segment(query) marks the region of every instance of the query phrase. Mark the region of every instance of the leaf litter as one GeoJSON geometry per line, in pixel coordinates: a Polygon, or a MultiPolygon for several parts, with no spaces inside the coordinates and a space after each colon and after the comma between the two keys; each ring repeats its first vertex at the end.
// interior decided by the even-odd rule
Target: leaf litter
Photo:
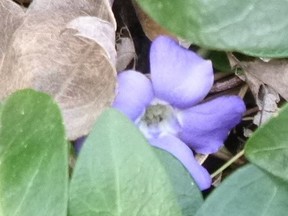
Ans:
{"type": "Polygon", "coordinates": [[[116,61],[115,38],[116,22],[111,7],[111,1],[65,0],[50,0],[48,5],[46,0],[34,0],[25,11],[15,3],[9,0],[3,0],[0,6],[0,28],[6,30],[1,32],[0,48],[1,52],[0,85],[0,99],[2,100],[14,91],[25,88],[31,88],[48,93],[59,103],[64,119],[68,138],[72,140],[82,136],[88,134],[97,117],[105,107],[110,106],[114,98],[116,81],[116,61]],[[94,24],[97,27],[91,28],[94,24]]]}
{"type": "Polygon", "coordinates": [[[235,56],[231,55],[229,57],[231,66],[238,66],[242,68],[244,72],[244,74],[238,76],[245,81],[248,85],[257,105],[260,111],[254,116],[253,123],[259,126],[267,121],[272,117],[278,114],[279,109],[279,105],[278,105],[281,101],[281,97],[287,100],[288,98],[288,90],[287,86],[288,78],[288,59],[273,59],[268,61],[261,59],[255,59],[251,61],[239,61],[235,56]]]}

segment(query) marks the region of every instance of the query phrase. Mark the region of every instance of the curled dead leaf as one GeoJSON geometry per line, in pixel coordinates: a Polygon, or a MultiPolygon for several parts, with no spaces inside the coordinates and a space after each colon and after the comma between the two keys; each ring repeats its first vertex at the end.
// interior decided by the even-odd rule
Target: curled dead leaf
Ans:
{"type": "Polygon", "coordinates": [[[251,62],[241,62],[240,66],[242,67],[245,72],[250,74],[263,83],[271,87],[277,92],[286,100],[288,100],[288,84],[287,86],[288,80],[288,60],[286,59],[275,59],[268,61],[270,62],[265,62],[259,59],[256,60],[251,62]]]}
{"type": "Polygon", "coordinates": [[[115,30],[115,21],[111,10],[109,1],[103,1],[99,0],[91,1],[84,0],[74,1],[62,1],[50,0],[48,5],[45,0],[34,0],[26,12],[25,18],[22,24],[14,33],[5,54],[5,58],[0,73],[0,98],[2,99],[11,93],[19,89],[30,88],[45,92],[53,96],[55,100],[59,103],[64,119],[68,138],[72,140],[84,135],[88,134],[97,117],[102,111],[106,107],[110,105],[114,99],[116,78],[115,62],[111,56],[115,55],[115,50],[111,49],[111,44],[115,44],[115,35],[110,33],[115,30]],[[95,37],[97,29],[84,29],[91,27],[91,19],[100,21],[96,25],[103,22],[103,29],[111,28],[107,31],[107,42],[110,45],[105,45],[95,37]],[[77,22],[81,22],[82,26],[77,25],[77,22]],[[98,16],[93,18],[87,16],[98,16]]]}
{"type": "Polygon", "coordinates": [[[0,9],[0,29],[4,31],[1,35],[0,40],[0,71],[4,60],[4,57],[10,42],[13,34],[15,31],[21,24],[23,22],[23,18],[25,14],[22,8],[18,5],[14,3],[10,0],[1,0],[0,9]]]}
{"type": "Polygon", "coordinates": [[[137,57],[134,45],[132,38],[126,37],[120,37],[116,45],[117,49],[117,60],[116,67],[117,71],[121,71],[125,69],[131,61],[137,57]]]}
{"type": "Polygon", "coordinates": [[[277,114],[279,110],[277,104],[279,103],[280,99],[279,95],[274,89],[269,86],[265,85],[261,85],[261,87],[260,87],[257,99],[257,103],[259,110],[259,111],[254,117],[253,122],[254,124],[259,126],[266,122],[272,117],[276,114],[277,114]]]}
{"type": "Polygon", "coordinates": [[[79,36],[93,40],[97,43],[103,48],[106,53],[106,55],[108,58],[112,63],[114,65],[116,64],[116,60],[115,39],[115,31],[114,27],[111,23],[104,20],[100,19],[97,17],[86,16],[82,16],[73,20],[66,25],[67,28],[69,28],[77,30],[79,32],[75,35],[79,36]]]}
{"type": "Polygon", "coordinates": [[[279,112],[278,105],[280,99],[279,94],[287,100],[288,96],[288,88],[287,84],[288,78],[288,64],[287,60],[280,60],[262,61],[261,59],[249,62],[239,62],[238,64],[242,67],[245,72],[245,80],[249,86],[254,97],[256,101],[259,111],[254,118],[253,123],[259,126],[269,120],[273,116],[279,112]]]}
{"type": "Polygon", "coordinates": [[[53,0],[49,0],[49,4],[46,0],[33,0],[27,11],[28,14],[32,14],[36,13],[41,14],[41,13],[48,14],[55,14],[62,15],[67,18],[68,16],[69,21],[80,16],[94,16],[104,20],[108,22],[112,23],[116,31],[116,21],[113,13],[111,7],[111,1],[109,0],[53,0]]]}

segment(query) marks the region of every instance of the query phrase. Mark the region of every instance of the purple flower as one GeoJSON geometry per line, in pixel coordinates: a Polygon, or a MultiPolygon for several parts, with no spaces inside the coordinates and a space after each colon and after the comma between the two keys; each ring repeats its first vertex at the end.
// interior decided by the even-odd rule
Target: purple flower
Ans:
{"type": "Polygon", "coordinates": [[[211,183],[211,178],[207,170],[198,163],[195,158],[191,149],[198,153],[208,154],[216,152],[221,147],[229,132],[234,126],[240,122],[242,115],[245,111],[245,106],[241,98],[234,96],[223,96],[207,102],[198,104],[205,98],[212,86],[214,77],[211,62],[203,59],[193,52],[179,46],[176,42],[166,36],[161,36],[153,41],[150,52],[151,80],[141,73],[131,70],[121,72],[118,76],[118,93],[114,102],[113,106],[128,116],[139,128],[152,146],[160,148],[169,152],[177,158],[187,169],[202,190],[210,187],[211,183]]]}

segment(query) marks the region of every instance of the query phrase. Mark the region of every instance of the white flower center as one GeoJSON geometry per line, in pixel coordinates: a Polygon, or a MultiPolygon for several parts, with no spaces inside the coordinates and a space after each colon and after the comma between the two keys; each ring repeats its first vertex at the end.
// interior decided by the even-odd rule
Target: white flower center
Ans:
{"type": "Polygon", "coordinates": [[[166,133],[175,135],[178,133],[179,129],[179,125],[177,119],[175,115],[175,109],[170,105],[162,101],[156,100],[154,100],[147,108],[143,115],[141,116],[140,117],[136,123],[141,131],[147,139],[159,137],[158,136],[161,134],[166,133]]]}

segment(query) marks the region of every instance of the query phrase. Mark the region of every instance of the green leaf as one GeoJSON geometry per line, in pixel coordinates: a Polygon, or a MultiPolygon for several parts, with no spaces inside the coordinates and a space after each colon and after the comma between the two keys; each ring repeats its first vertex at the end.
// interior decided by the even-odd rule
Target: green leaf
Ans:
{"type": "Polygon", "coordinates": [[[214,68],[220,72],[231,72],[231,67],[229,61],[225,52],[214,51],[210,51],[205,57],[205,59],[210,59],[212,62],[214,68]]]}
{"type": "Polygon", "coordinates": [[[257,130],[253,135],[248,141],[245,147],[245,154],[248,159],[253,163],[276,176],[281,178],[288,182],[288,130],[287,126],[288,118],[288,105],[285,105],[280,112],[278,116],[273,118],[266,124],[257,130]]]}
{"type": "Polygon", "coordinates": [[[149,145],[137,128],[125,117],[117,111],[112,109],[108,109],[100,116],[95,125],[93,130],[87,139],[81,151],[75,167],[71,182],[70,190],[69,213],[70,216],[78,216],[83,215],[88,216],[97,215],[122,216],[137,215],[146,216],[159,215],[172,216],[193,215],[200,206],[202,199],[194,183],[180,163],[171,156],[166,153],[161,152],[155,153],[155,149],[149,145]],[[173,170],[173,174],[169,174],[166,169],[173,170]],[[167,169],[166,165],[170,165],[172,167],[167,169]],[[174,185],[177,180],[178,186],[174,185]],[[169,157],[171,161],[167,163],[169,157]],[[163,163],[167,164],[163,167],[163,163]]]}
{"type": "Polygon", "coordinates": [[[239,1],[217,0],[176,0],[136,0],[150,16],[170,31],[179,35],[193,43],[209,49],[223,50],[228,51],[239,51],[253,56],[272,57],[288,57],[288,23],[287,19],[288,3],[286,0],[279,0],[275,1],[267,0],[243,0],[239,1]]]}
{"type": "Polygon", "coordinates": [[[253,165],[249,165],[238,170],[224,181],[206,200],[200,209],[196,216],[248,216],[282,216],[287,214],[288,208],[287,202],[288,198],[288,184],[282,181],[277,178],[270,176],[260,169],[253,165]]]}
{"type": "Polygon", "coordinates": [[[8,98],[2,106],[0,137],[0,216],[67,216],[68,174],[68,149],[61,116],[60,111],[57,105],[48,95],[30,90],[23,90],[15,93],[8,98]]]}
{"type": "Polygon", "coordinates": [[[174,192],[177,195],[178,203],[181,207],[182,211],[182,215],[194,215],[203,203],[202,194],[194,181],[192,180],[190,175],[178,160],[174,158],[171,154],[167,152],[157,148],[153,148],[156,154],[167,173],[172,184],[174,192]],[[186,196],[183,200],[182,196],[186,196]],[[192,183],[193,187],[190,187],[192,183]]]}

